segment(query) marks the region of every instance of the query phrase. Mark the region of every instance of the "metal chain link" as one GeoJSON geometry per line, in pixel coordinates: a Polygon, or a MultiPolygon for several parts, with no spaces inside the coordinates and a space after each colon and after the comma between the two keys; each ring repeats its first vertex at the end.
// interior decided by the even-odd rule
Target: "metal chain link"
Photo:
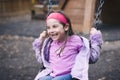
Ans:
{"type": "Polygon", "coordinates": [[[94,27],[97,28],[98,28],[98,27],[100,23],[100,16],[102,11],[103,3],[104,5],[104,0],[100,0],[98,9],[97,10],[97,11],[94,22],[94,27]]]}
{"type": "Polygon", "coordinates": [[[49,0],[48,6],[48,10],[49,12],[52,8],[52,0],[49,0]]]}
{"type": "Polygon", "coordinates": [[[52,9],[53,5],[58,5],[60,1],[61,0],[49,0],[48,5],[48,11],[50,11],[52,9]]]}

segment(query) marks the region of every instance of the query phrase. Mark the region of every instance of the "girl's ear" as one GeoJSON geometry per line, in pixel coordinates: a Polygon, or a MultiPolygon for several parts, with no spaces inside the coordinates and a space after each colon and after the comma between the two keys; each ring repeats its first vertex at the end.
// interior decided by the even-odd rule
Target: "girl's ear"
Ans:
{"type": "Polygon", "coordinates": [[[64,26],[64,30],[67,31],[69,30],[69,24],[68,23],[64,26]]]}

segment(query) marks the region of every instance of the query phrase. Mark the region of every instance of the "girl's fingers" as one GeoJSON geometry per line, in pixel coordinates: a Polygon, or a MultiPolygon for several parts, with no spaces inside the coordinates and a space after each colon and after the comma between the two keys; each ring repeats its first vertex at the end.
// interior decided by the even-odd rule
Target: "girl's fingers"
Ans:
{"type": "Polygon", "coordinates": [[[91,34],[95,34],[101,32],[95,28],[91,28],[90,33],[91,34]]]}
{"type": "Polygon", "coordinates": [[[47,31],[43,31],[40,35],[41,40],[42,39],[45,39],[47,36],[47,31]]]}

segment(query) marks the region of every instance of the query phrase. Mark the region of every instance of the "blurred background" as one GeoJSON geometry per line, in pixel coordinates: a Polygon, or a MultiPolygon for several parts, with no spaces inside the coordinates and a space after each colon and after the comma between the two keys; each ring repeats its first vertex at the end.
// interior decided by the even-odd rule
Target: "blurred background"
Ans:
{"type": "Polygon", "coordinates": [[[43,66],[37,62],[34,52],[32,48],[32,43],[34,39],[38,37],[41,32],[46,29],[45,26],[45,18],[49,10],[51,9],[64,11],[70,18],[72,23],[72,26],[74,33],[79,34],[86,35],[84,36],[89,35],[89,31],[91,27],[93,27],[97,14],[99,17],[99,26],[96,27],[103,33],[104,44],[102,45],[101,55],[97,63],[93,64],[90,64],[89,73],[89,79],[92,80],[120,80],[120,34],[120,8],[119,10],[120,4],[119,6],[120,2],[119,0],[0,0],[0,80],[33,80],[39,70],[41,70],[43,66]],[[99,6],[103,6],[100,9],[101,13],[100,14],[96,11],[99,9],[99,6]],[[100,1],[104,1],[104,4],[100,3],[100,1]]]}

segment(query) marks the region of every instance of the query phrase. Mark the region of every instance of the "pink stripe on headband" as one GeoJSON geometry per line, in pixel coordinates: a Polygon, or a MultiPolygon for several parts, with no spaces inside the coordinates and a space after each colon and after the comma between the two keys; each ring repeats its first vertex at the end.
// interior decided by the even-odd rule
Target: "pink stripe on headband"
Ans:
{"type": "Polygon", "coordinates": [[[65,23],[66,25],[67,21],[64,15],[60,13],[52,13],[47,17],[46,21],[50,19],[56,19],[60,21],[61,22],[65,23]]]}

